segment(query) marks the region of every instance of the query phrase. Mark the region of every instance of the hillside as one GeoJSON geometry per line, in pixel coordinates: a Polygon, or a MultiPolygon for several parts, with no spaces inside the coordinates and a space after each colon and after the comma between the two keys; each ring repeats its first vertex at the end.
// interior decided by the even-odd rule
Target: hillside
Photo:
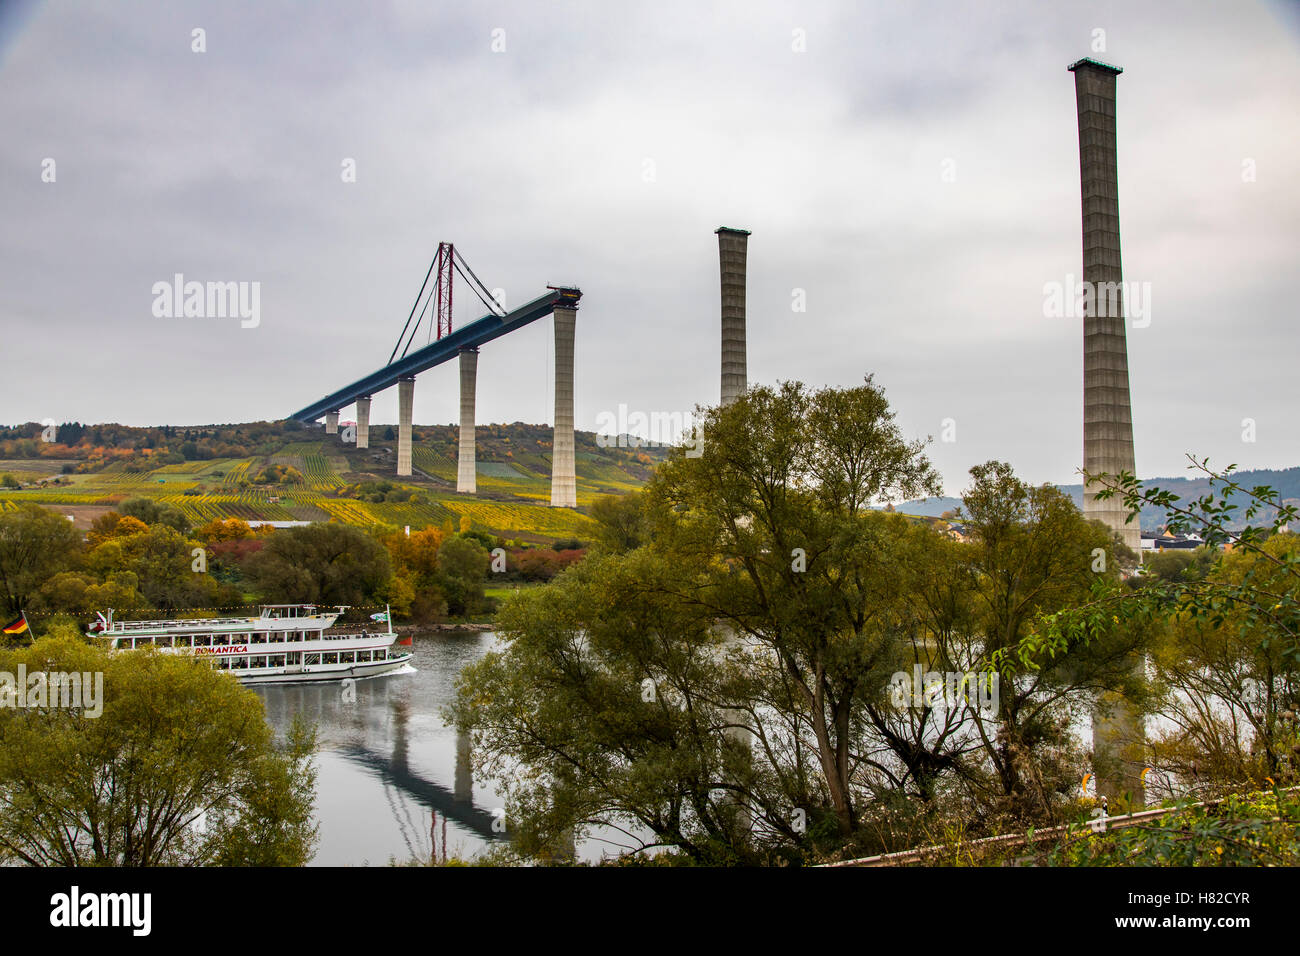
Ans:
{"type": "MultiPolygon", "coordinates": [[[[1240,471],[1235,476],[1238,483],[1248,488],[1263,485],[1269,485],[1285,500],[1292,504],[1300,504],[1300,466],[1283,469],[1260,469],[1240,471]]],[[[1211,492],[1209,479],[1202,475],[1198,477],[1161,477],[1142,480],[1143,488],[1156,487],[1169,491],[1188,502],[1211,492]]],[[[944,496],[909,501],[895,506],[899,512],[925,516],[937,516],[961,506],[962,499],[944,496]]],[[[1165,514],[1158,509],[1147,507],[1141,512],[1140,521],[1142,530],[1155,530],[1167,520],[1165,514]]],[[[1071,496],[1077,506],[1082,507],[1082,483],[1056,486],[1071,496]]],[[[1264,523],[1274,517],[1271,511],[1262,514],[1255,520],[1256,524],[1264,523]]],[[[1230,529],[1239,531],[1245,522],[1237,520],[1227,523],[1230,529]]]]}
{"type": "Polygon", "coordinates": [[[421,527],[469,520],[473,528],[529,542],[589,536],[591,522],[583,512],[599,495],[624,493],[641,487],[666,449],[601,448],[592,432],[576,432],[576,463],[579,511],[550,508],[551,427],[519,423],[478,426],[476,497],[455,493],[458,428],[450,424],[414,428],[413,476],[397,479],[395,426],[372,425],[369,449],[360,450],[319,429],[283,422],[182,427],[60,426],[54,442],[42,441],[39,424],[0,430],[0,482],[21,487],[0,487],[0,510],[25,500],[57,508],[83,526],[127,497],[143,496],[175,504],[196,524],[224,517],[276,521],[337,519],[349,523],[421,527]]]}

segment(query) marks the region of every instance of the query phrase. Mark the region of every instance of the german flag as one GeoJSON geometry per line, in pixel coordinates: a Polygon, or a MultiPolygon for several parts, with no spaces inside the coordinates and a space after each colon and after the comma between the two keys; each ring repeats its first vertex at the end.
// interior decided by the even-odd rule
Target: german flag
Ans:
{"type": "Polygon", "coordinates": [[[19,617],[8,624],[3,628],[2,633],[6,635],[17,635],[29,632],[29,626],[26,620],[24,611],[19,617]]]}

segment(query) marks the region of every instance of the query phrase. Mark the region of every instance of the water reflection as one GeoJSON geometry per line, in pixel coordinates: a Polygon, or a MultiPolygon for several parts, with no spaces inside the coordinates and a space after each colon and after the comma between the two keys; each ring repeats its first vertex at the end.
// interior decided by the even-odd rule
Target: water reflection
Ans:
{"type": "Polygon", "coordinates": [[[480,658],[496,641],[492,633],[436,632],[414,638],[414,672],[357,681],[347,694],[342,683],[255,687],[264,702],[269,722],[279,732],[286,731],[296,714],[316,725],[319,745],[316,817],[321,833],[314,865],[357,865],[428,860],[432,852],[431,825],[436,812],[441,854],[444,820],[451,854],[468,858],[502,836],[492,831],[493,812],[502,802],[492,789],[474,785],[469,739],[443,723],[438,710],[453,699],[455,678],[464,666],[480,658]]]}

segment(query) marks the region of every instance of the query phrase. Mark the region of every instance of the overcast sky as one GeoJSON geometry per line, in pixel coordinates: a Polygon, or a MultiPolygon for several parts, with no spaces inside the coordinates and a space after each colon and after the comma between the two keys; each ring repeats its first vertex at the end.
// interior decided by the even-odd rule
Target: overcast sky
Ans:
{"type": "MultiPolygon", "coordinates": [[[[917,3],[605,2],[584,3],[66,3],[11,7],[0,18],[0,419],[188,424],[281,418],[385,363],[439,240],[453,240],[483,280],[516,307],[556,283],[578,284],[576,426],[593,430],[602,410],[677,411],[719,399],[718,225],[749,228],[748,378],[850,386],[875,373],[908,436],[929,436],[949,494],[960,492],[971,464],[999,457],[1033,481],[1073,482],[1082,457],[1082,323],[1044,315],[1044,285],[1081,273],[1079,174],[1072,61],[1087,55],[1118,65],[1119,166],[1125,279],[1150,284],[1149,325],[1129,328],[1137,465],[1144,476],[1183,474],[1185,451],[1251,467],[1300,465],[1295,379],[1300,238],[1300,19],[1292,2],[917,3]],[[260,282],[260,320],[155,317],[153,286],[179,273],[188,280],[260,282]],[[1243,419],[1255,420],[1255,442],[1243,441],[1243,419]]],[[[479,363],[479,422],[552,421],[552,330],[549,318],[483,348],[479,363]]],[[[452,362],[419,377],[416,422],[455,422],[458,379],[452,362]]],[[[373,421],[396,421],[396,389],[375,396],[373,421]]],[[[458,325],[484,314],[458,289],[458,325]]]]}

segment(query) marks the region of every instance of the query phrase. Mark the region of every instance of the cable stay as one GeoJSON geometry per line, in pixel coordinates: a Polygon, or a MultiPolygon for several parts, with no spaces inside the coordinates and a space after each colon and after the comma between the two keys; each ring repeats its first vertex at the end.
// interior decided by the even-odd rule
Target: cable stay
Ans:
{"type": "Polygon", "coordinates": [[[457,250],[452,243],[440,242],[405,324],[387,363],[391,365],[399,356],[405,358],[426,316],[430,315],[425,338],[430,345],[435,337],[440,340],[452,332],[454,272],[459,273],[463,281],[494,317],[503,318],[507,313],[457,250]]]}

